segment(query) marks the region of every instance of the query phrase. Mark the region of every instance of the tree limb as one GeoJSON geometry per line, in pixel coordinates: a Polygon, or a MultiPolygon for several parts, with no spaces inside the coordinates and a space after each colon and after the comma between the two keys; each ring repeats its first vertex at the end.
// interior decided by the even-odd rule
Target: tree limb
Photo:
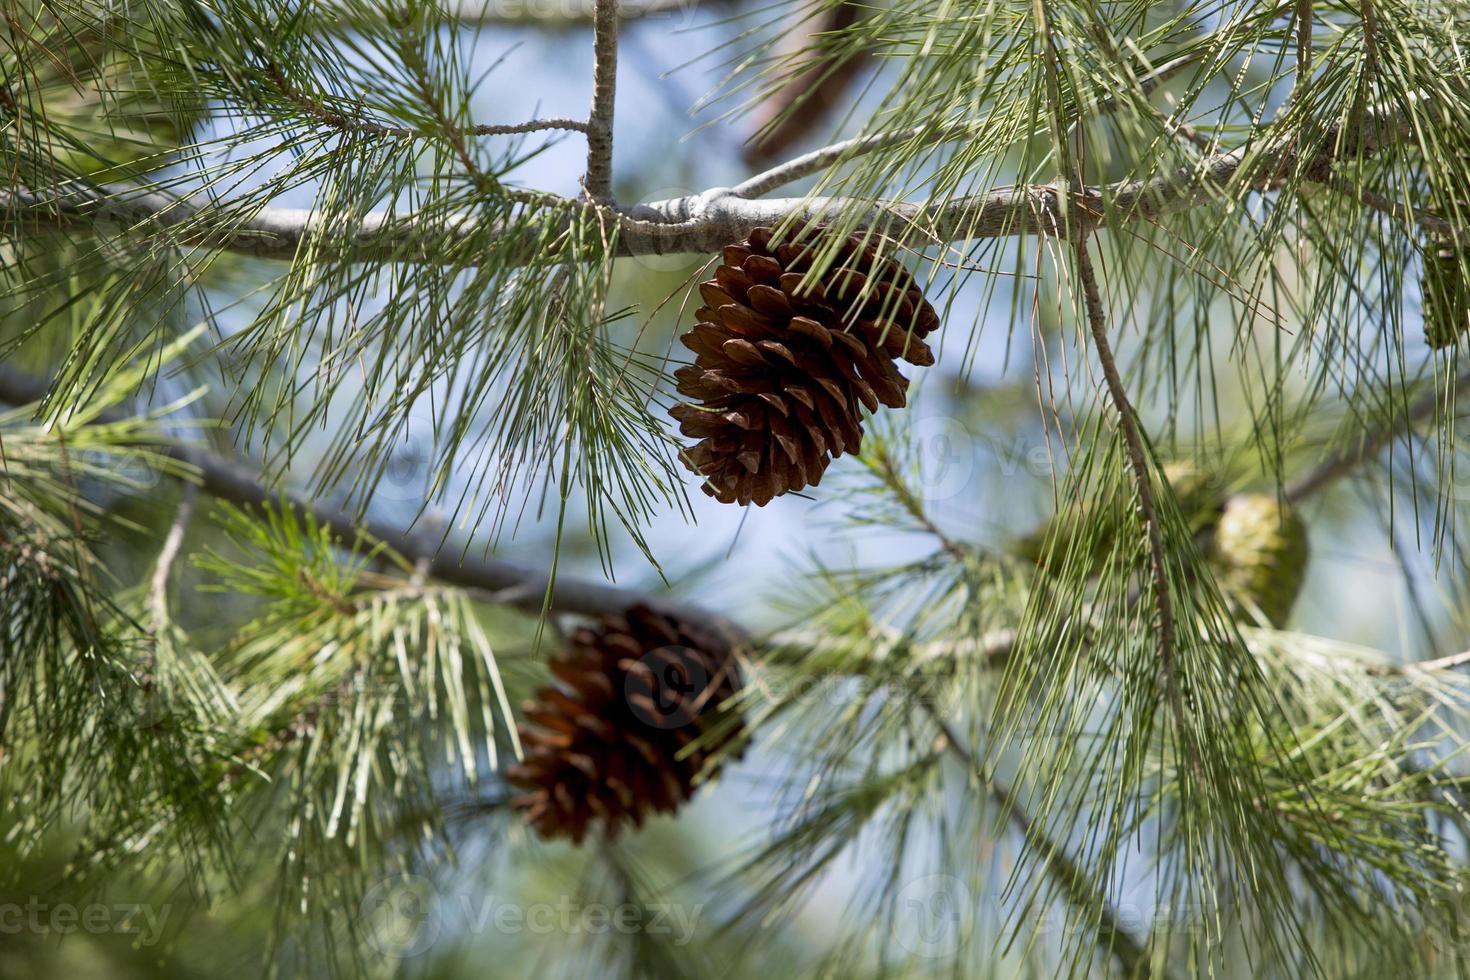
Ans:
{"type": "MultiPolygon", "coordinates": [[[[754,133],[746,143],[745,158],[748,163],[762,163],[778,157],[804,138],[835,110],[851,82],[868,60],[867,48],[858,48],[840,61],[831,62],[815,52],[804,67],[760,105],[754,133]]],[[[804,54],[813,43],[819,46],[852,27],[865,15],[864,6],[849,0],[841,1],[815,12],[815,23],[793,25],[787,39],[798,49],[796,55],[804,54]]]]}
{"type": "MultiPolygon", "coordinates": [[[[463,26],[485,25],[490,26],[522,25],[546,27],[569,27],[587,25],[595,19],[595,3],[590,0],[440,0],[440,6],[449,18],[463,26]]],[[[726,4],[731,0],[623,0],[618,6],[617,17],[621,21],[658,18],[679,14],[688,14],[699,7],[726,4]]]]}
{"type": "Polygon", "coordinates": [[[1470,370],[1466,370],[1456,377],[1445,391],[1435,387],[1419,395],[1401,416],[1390,424],[1362,434],[1356,444],[1331,453],[1309,472],[1287,484],[1282,496],[1288,503],[1297,504],[1326,488],[1348,474],[1360,464],[1375,457],[1396,439],[1407,434],[1420,422],[1431,417],[1457,395],[1470,391],[1470,370]]]}
{"type": "MultiPolygon", "coordinates": [[[[311,516],[343,540],[352,541],[362,532],[382,541],[412,561],[427,561],[429,575],[441,582],[492,593],[496,602],[532,612],[540,612],[551,578],[549,571],[471,554],[453,554],[439,534],[423,530],[407,531],[381,520],[357,518],[322,501],[267,486],[257,474],[236,462],[186,446],[166,444],[154,448],[193,467],[199,488],[211,496],[240,505],[284,504],[311,516]]],[[[558,612],[587,615],[622,612],[634,604],[645,603],[680,618],[728,629],[728,624],[716,614],[671,597],[650,595],[639,591],[558,572],[551,594],[551,607],[558,612]]],[[[0,363],[0,401],[20,406],[38,401],[47,393],[47,382],[0,363]]],[[[103,420],[119,418],[116,413],[106,413],[103,420]]]]}
{"type": "MultiPolygon", "coordinates": [[[[1069,201],[1053,185],[1018,185],[935,204],[822,197],[749,200],[727,187],[624,209],[602,208],[619,223],[617,254],[625,256],[715,252],[758,227],[774,225],[792,217],[824,219],[855,209],[863,212],[859,226],[879,228],[902,241],[920,244],[1056,233],[1070,207],[1086,211],[1094,227],[1108,227],[1148,220],[1220,200],[1229,191],[1242,195],[1274,188],[1297,156],[1289,140],[1250,152],[1245,148],[1214,154],[1158,177],[1085,187],[1069,201]],[[1236,180],[1249,164],[1250,180],[1236,180]]],[[[137,230],[167,233],[183,245],[234,251],[264,257],[290,259],[305,241],[349,238],[363,260],[442,261],[443,237],[484,235],[476,217],[467,213],[423,217],[405,213],[372,212],[348,229],[307,209],[274,207],[233,208],[205,199],[175,196],[152,188],[70,181],[42,190],[19,188],[0,191],[0,205],[25,227],[78,225],[109,219],[137,230]]],[[[1335,148],[1316,155],[1310,167],[1325,179],[1333,160],[1369,156],[1408,127],[1407,118],[1368,116],[1356,134],[1341,133],[1335,148]]],[[[527,199],[531,207],[571,204],[550,194],[527,199]]]]}

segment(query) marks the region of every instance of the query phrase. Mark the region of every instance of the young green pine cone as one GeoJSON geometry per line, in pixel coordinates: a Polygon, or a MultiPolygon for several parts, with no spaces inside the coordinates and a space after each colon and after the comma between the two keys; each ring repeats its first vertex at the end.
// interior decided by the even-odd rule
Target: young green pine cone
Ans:
{"type": "Polygon", "coordinates": [[[1248,616],[1260,615],[1277,628],[1285,623],[1303,583],[1308,559],[1307,528],[1290,506],[1267,494],[1233,496],[1228,502],[1215,530],[1212,558],[1217,570],[1217,579],[1229,602],[1248,616]]]}
{"type": "Polygon", "coordinates": [[[704,491],[722,502],[764,505],[778,495],[818,483],[833,458],[860,449],[863,410],[904,406],[908,382],[893,365],[898,357],[916,365],[932,365],[935,356],[922,339],[939,325],[939,319],[907,271],[892,259],[883,259],[857,235],[840,242],[833,262],[820,278],[806,275],[824,241],[819,234],[773,245],[771,229],[758,228],[742,243],[726,247],[714,278],[699,285],[704,304],[697,312],[697,324],[680,339],[697,356],[694,364],[675,371],[678,392],[695,401],[676,405],[671,411],[685,436],[700,440],[682,454],[687,466],[705,478],[704,491]]]}

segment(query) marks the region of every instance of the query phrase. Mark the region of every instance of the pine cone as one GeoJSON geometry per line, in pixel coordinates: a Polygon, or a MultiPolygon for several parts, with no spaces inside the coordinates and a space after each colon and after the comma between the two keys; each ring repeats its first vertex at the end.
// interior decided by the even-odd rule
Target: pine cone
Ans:
{"type": "Polygon", "coordinates": [[[893,365],[896,357],[920,366],[934,363],[933,353],[923,340],[940,322],[907,271],[893,259],[882,259],[856,235],[841,242],[827,273],[809,282],[806,275],[823,243],[819,234],[773,245],[771,228],[756,228],[745,242],[726,247],[714,278],[699,285],[704,304],[697,312],[697,324],[680,340],[697,355],[695,364],[676,371],[677,391],[701,404],[677,404],[671,411],[685,436],[701,440],[683,453],[686,464],[705,478],[704,491],[722,502],[763,505],[782,493],[817,484],[833,457],[860,449],[863,409],[904,406],[908,382],[893,365]]]}
{"type": "Polygon", "coordinates": [[[601,822],[609,839],[616,836],[625,821],[640,827],[649,812],[673,812],[692,795],[695,781],[715,753],[743,731],[739,714],[721,706],[740,690],[741,678],[729,644],[714,633],[638,605],[621,615],[604,615],[595,628],[580,628],[571,635],[568,648],[552,660],[551,669],[565,687],[543,687],[523,709],[529,725],[520,726],[525,761],[507,772],[509,782],[532,791],[512,801],[543,838],[566,837],[579,844],[594,823],[601,822]],[[698,738],[700,742],[684,757],[679,754],[698,738]]]}
{"type": "Polygon", "coordinates": [[[1307,529],[1293,508],[1280,502],[1275,495],[1252,494],[1233,497],[1227,503],[1215,531],[1213,557],[1218,569],[1218,579],[1228,601],[1248,613],[1260,612],[1270,624],[1279,627],[1286,621],[1303,583],[1308,557],[1307,529]]]}

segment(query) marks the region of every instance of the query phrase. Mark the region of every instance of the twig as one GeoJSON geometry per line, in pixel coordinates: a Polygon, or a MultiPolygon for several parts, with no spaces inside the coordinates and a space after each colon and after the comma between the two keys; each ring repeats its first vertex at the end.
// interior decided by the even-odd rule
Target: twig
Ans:
{"type": "Polygon", "coordinates": [[[155,630],[161,628],[168,622],[167,593],[172,569],[181,551],[184,538],[193,513],[197,491],[194,484],[184,481],[179,504],[159,552],[150,582],[150,603],[155,630]]]}
{"type": "Polygon", "coordinates": [[[588,157],[585,184],[587,194],[595,203],[612,203],[612,168],[613,126],[617,68],[618,0],[595,0],[593,101],[587,125],[588,157]]]}
{"type": "Polygon", "coordinates": [[[1297,0],[1296,50],[1297,66],[1293,97],[1293,101],[1302,101],[1307,94],[1312,76],[1314,11],[1312,0],[1297,0]]]}
{"type": "MultiPolygon", "coordinates": [[[[904,668],[919,667],[935,664],[951,667],[966,661],[980,662],[987,669],[1003,668],[1014,649],[1018,634],[1014,628],[999,628],[979,635],[950,640],[936,640],[915,644],[902,634],[877,640],[870,638],[861,655],[845,662],[842,669],[856,675],[869,675],[890,662],[900,662],[904,668]]],[[[761,638],[763,662],[774,665],[794,665],[812,655],[856,653],[856,647],[814,630],[792,628],[761,638]]]]}
{"type": "Polygon", "coordinates": [[[418,96],[439,126],[439,133],[448,144],[481,194],[491,197],[499,190],[499,182],[480,167],[471,152],[463,131],[450,119],[443,100],[419,45],[421,39],[408,31],[409,23],[407,17],[399,17],[399,53],[404,66],[413,78],[418,96]]]}
{"type": "Polygon", "coordinates": [[[1029,845],[1037,848],[1046,871],[1061,887],[1066,901],[1084,914],[1094,917],[1099,947],[1115,956],[1124,976],[1141,980],[1151,976],[1150,961],[1144,948],[1119,922],[1106,896],[1099,893],[1090,879],[1065,852],[1063,848],[1032,821],[1008,787],[988,774],[966,745],[958,739],[951,727],[931,703],[920,701],[945,740],[945,748],[966,765],[1029,845]]]}
{"type": "Polygon", "coordinates": [[[1331,175],[1324,183],[1333,190],[1355,198],[1365,205],[1390,217],[1423,227],[1442,237],[1465,243],[1470,243],[1470,233],[1463,231],[1453,223],[1438,215],[1405,202],[1397,203],[1379,194],[1357,186],[1340,175],[1331,175]]]}
{"type": "Polygon", "coordinates": [[[1470,650],[1438,658],[1404,665],[1405,668],[1427,671],[1435,671],[1450,670],[1470,663],[1470,650]]]}
{"type": "MultiPolygon", "coordinates": [[[[740,198],[756,198],[795,181],[872,152],[910,141],[935,144],[961,139],[977,131],[974,123],[965,123],[943,127],[921,126],[899,131],[869,135],[845,140],[808,152],[753,176],[732,188],[730,194],[740,198]]],[[[1140,79],[1140,89],[1146,95],[1199,60],[1206,52],[1200,51],[1185,55],[1167,62],[1140,79]]],[[[1096,106],[1096,112],[1103,113],[1114,110],[1118,105],[1113,97],[1096,106]]]]}
{"type": "Polygon", "coordinates": [[[836,165],[875,151],[913,140],[922,143],[938,143],[960,138],[975,129],[970,123],[962,126],[938,128],[922,126],[900,131],[875,134],[843,140],[800,155],[752,176],[731,189],[731,195],[740,198],[755,198],[813,174],[823,172],[836,165]]]}
{"type": "MultiPolygon", "coordinates": [[[[1206,48],[1200,48],[1165,62],[1138,79],[1140,93],[1145,96],[1152,94],[1163,83],[1172,79],[1207,56],[1211,52],[1206,48]]],[[[1099,115],[1116,110],[1119,104],[1116,96],[1109,96],[1094,107],[1093,112],[1099,115]]]]}
{"type": "Polygon", "coordinates": [[[920,529],[936,540],[946,553],[963,564],[973,557],[970,551],[943,531],[928,514],[922,503],[899,473],[892,457],[885,449],[881,449],[875,462],[880,480],[896,497],[900,505],[920,529]]]}
{"type": "MultiPolygon", "coordinates": [[[[364,134],[400,139],[427,139],[440,138],[442,134],[413,127],[389,125],[367,117],[344,115],[294,87],[274,63],[267,65],[267,72],[279,93],[306,115],[334,129],[347,133],[364,134]]],[[[477,124],[454,132],[476,136],[513,135],[548,130],[563,130],[586,133],[589,127],[586,121],[564,117],[556,117],[509,124],[477,124]]]]}
{"type": "Polygon", "coordinates": [[[1397,438],[1410,432],[1416,424],[1433,415],[1443,403],[1447,394],[1456,395],[1470,391],[1470,369],[1456,377],[1447,392],[1434,388],[1424,392],[1411,403],[1404,414],[1390,424],[1365,434],[1355,447],[1342,449],[1328,457],[1301,478],[1288,484],[1283,494],[1285,502],[1296,504],[1325,488],[1350,472],[1361,463],[1374,457],[1397,438]]]}
{"type": "MultiPolygon", "coordinates": [[[[1138,512],[1144,526],[1149,556],[1150,576],[1153,582],[1161,672],[1175,722],[1182,728],[1188,723],[1177,680],[1175,658],[1175,621],[1166,565],[1166,553],[1138,417],[1128,396],[1107,338],[1104,308],[1087,243],[1088,233],[1085,227],[1077,236],[1075,250],[1077,274],[1082,286],[1087,319],[1109,394],[1116,410],[1138,499],[1138,512]]],[[[1194,763],[1198,775],[1198,759],[1194,763]]]]}

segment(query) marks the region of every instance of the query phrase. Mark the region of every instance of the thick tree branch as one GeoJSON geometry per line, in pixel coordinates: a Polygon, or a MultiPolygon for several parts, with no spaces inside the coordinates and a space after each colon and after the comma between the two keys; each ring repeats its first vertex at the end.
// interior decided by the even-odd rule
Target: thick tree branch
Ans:
{"type": "Polygon", "coordinates": [[[797,55],[811,53],[806,61],[809,66],[797,72],[758,108],[755,131],[746,143],[745,158],[748,163],[762,163],[780,157],[809,134],[836,109],[850,84],[869,58],[866,48],[853,49],[842,60],[832,60],[818,50],[826,43],[840,43],[837,36],[853,27],[866,14],[863,4],[843,0],[816,12],[800,11],[805,21],[794,25],[785,38],[797,55]],[[808,17],[814,17],[814,23],[804,23],[808,17]]]}
{"type": "MultiPolygon", "coordinates": [[[[591,24],[596,16],[595,0],[440,0],[440,6],[451,19],[460,25],[471,26],[478,24],[489,26],[522,25],[544,27],[570,27],[591,24]]],[[[624,0],[618,5],[617,16],[621,22],[689,14],[700,7],[727,4],[732,0],[624,0]]]]}
{"type": "MultiPolygon", "coordinates": [[[[1155,178],[1084,188],[1070,200],[1053,185],[1013,186],[937,204],[818,197],[751,200],[726,187],[622,210],[603,209],[619,221],[618,255],[712,253],[763,225],[774,225],[792,216],[821,218],[856,209],[864,212],[860,222],[914,244],[1056,233],[1073,210],[1085,211],[1096,228],[1149,220],[1237,195],[1272,189],[1298,160],[1289,139],[1250,152],[1243,148],[1210,156],[1155,178]]],[[[348,238],[363,259],[442,261],[446,238],[486,234],[469,214],[427,217],[381,211],[370,214],[349,230],[306,209],[266,207],[242,208],[130,186],[99,187],[74,180],[46,190],[0,190],[0,204],[24,229],[110,220],[146,233],[149,229],[174,237],[180,244],[230,250],[264,257],[291,258],[305,240],[348,238]]],[[[1333,160],[1369,156],[1404,130],[1407,119],[1368,115],[1357,133],[1339,133],[1334,150],[1315,155],[1308,168],[1326,178],[1333,160]]],[[[547,195],[537,199],[547,205],[569,203],[547,195]]]]}

